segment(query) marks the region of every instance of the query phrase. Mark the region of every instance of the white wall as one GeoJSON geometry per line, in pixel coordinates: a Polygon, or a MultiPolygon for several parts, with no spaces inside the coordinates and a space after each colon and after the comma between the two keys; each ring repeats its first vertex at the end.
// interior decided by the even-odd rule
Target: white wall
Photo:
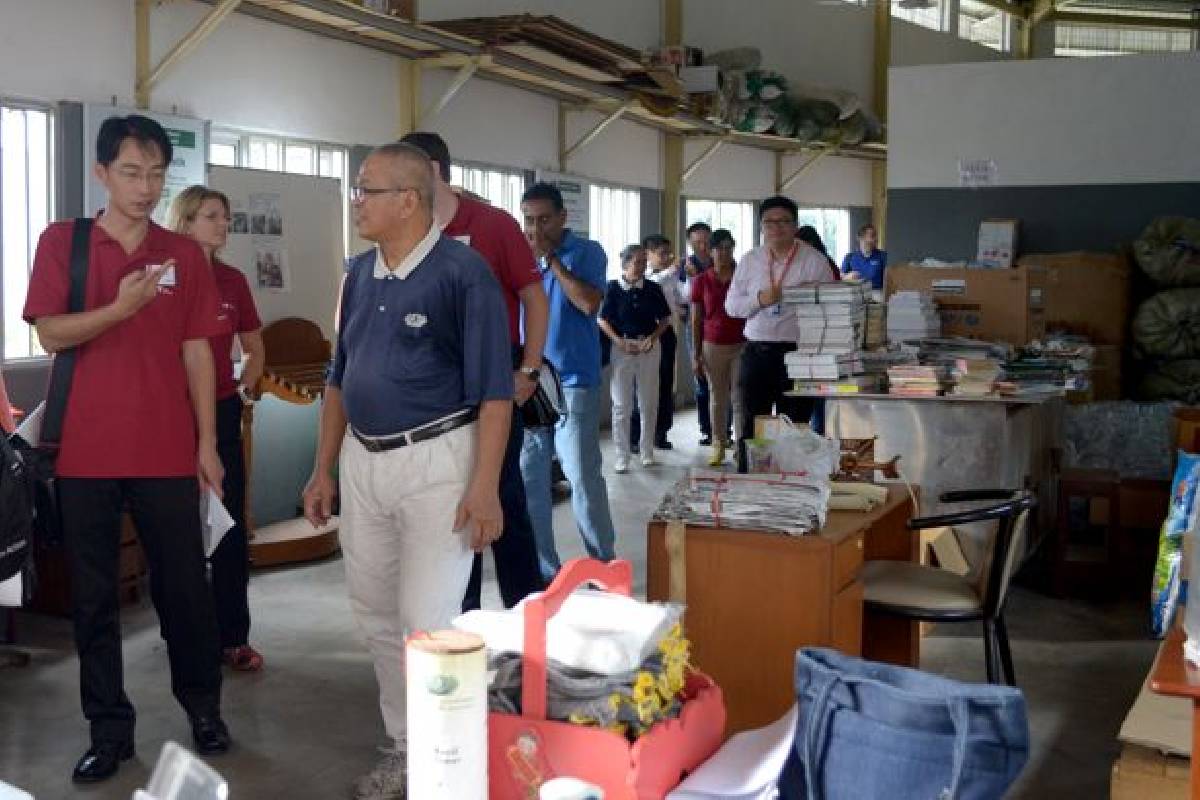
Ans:
{"type": "Polygon", "coordinates": [[[1200,53],[1084,59],[1055,59],[894,69],[891,74],[889,188],[958,186],[958,158],[995,160],[999,186],[1114,184],[1200,181],[1197,132],[1200,128],[1200,105],[1193,102],[1200,84],[1200,53]]]}
{"type": "MultiPolygon", "coordinates": [[[[682,194],[690,197],[724,200],[760,200],[774,193],[775,166],[774,155],[767,151],[734,145],[723,145],[718,152],[698,167],[691,177],[682,187],[682,194]]],[[[685,169],[711,144],[711,140],[690,139],[685,141],[683,161],[685,169]]]]}
{"type": "MultiPolygon", "coordinates": [[[[625,120],[619,120],[601,132],[599,136],[582,148],[568,160],[564,171],[585,177],[627,185],[658,189],[662,189],[662,133],[655,129],[625,120]]],[[[601,114],[591,111],[569,112],[567,120],[567,147],[573,145],[605,117],[601,114]]]]}
{"type": "MultiPolygon", "coordinates": [[[[384,141],[394,136],[399,120],[398,60],[392,56],[234,14],[163,80],[152,96],[153,109],[210,119],[215,123],[345,143],[384,141]]],[[[115,94],[119,103],[132,106],[134,78],[134,16],[132,0],[0,0],[0,93],[47,101],[70,100],[108,102],[115,94]]],[[[153,8],[151,29],[153,58],[158,58],[211,7],[191,0],[178,0],[153,8]]]]}
{"type": "Polygon", "coordinates": [[[660,40],[660,0],[575,0],[568,2],[561,0],[426,0],[419,5],[420,21],[433,22],[444,19],[523,14],[553,15],[595,34],[637,49],[643,49],[658,45],[660,40]]]}
{"type": "MultiPolygon", "coordinates": [[[[779,71],[791,80],[853,91],[870,103],[873,96],[874,7],[857,6],[835,0],[751,0],[739,3],[726,0],[684,0],[684,41],[710,51],[750,45],[761,49],[764,67],[779,71]]],[[[968,61],[993,60],[1005,56],[986,47],[962,40],[953,34],[932,31],[893,17],[891,50],[893,66],[968,61]]]]}
{"type": "MultiPolygon", "coordinates": [[[[872,205],[872,188],[871,163],[863,160],[826,156],[803,173],[788,189],[785,193],[803,207],[841,207],[858,206],[863,207],[872,205]]],[[[790,156],[784,159],[784,178],[788,177],[813,155],[807,154],[802,157],[790,156]]]]}

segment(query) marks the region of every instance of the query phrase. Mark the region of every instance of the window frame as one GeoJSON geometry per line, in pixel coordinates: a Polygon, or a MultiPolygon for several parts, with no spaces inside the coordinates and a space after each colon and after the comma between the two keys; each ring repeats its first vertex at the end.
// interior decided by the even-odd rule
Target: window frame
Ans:
{"type": "MultiPolygon", "coordinates": [[[[45,218],[47,225],[57,219],[56,206],[58,197],[57,128],[59,123],[55,104],[12,96],[0,95],[0,108],[22,111],[33,111],[46,115],[45,167],[46,171],[46,201],[45,218]]],[[[31,326],[29,355],[8,357],[5,331],[7,323],[5,308],[7,301],[4,289],[4,229],[0,225],[0,365],[7,369],[17,369],[43,367],[52,360],[50,354],[35,352],[36,340],[31,326]]],[[[25,288],[28,292],[28,278],[31,273],[37,240],[41,232],[29,230],[25,288]]],[[[29,224],[29,189],[27,184],[25,191],[26,197],[25,219],[27,228],[29,224]]],[[[0,187],[3,182],[3,160],[0,158],[0,187]]],[[[26,167],[28,170],[28,147],[26,147],[26,167]]],[[[3,204],[3,193],[0,191],[0,208],[3,204]]]]}
{"type": "MultiPolygon", "coordinates": [[[[734,236],[736,244],[735,258],[739,260],[748,252],[761,244],[761,231],[758,222],[758,210],[760,201],[754,200],[720,198],[704,196],[685,195],[681,197],[682,203],[683,218],[679,234],[679,241],[674,244],[677,257],[681,259],[688,254],[688,245],[686,239],[686,228],[695,222],[705,220],[698,220],[688,213],[689,202],[703,202],[719,204],[733,204],[748,206],[751,233],[748,239],[738,235],[738,231],[730,231],[734,236]]],[[[715,231],[721,225],[710,225],[715,231]]]]}
{"type": "MultiPolygon", "coordinates": [[[[521,190],[515,198],[515,204],[511,207],[495,202],[493,198],[483,195],[488,203],[509,213],[520,225],[522,221],[520,210],[520,197],[532,184],[529,171],[525,169],[478,161],[457,159],[451,158],[451,172],[456,168],[460,170],[477,170],[490,173],[498,173],[503,178],[519,178],[521,183],[521,190]]],[[[473,189],[454,183],[453,176],[450,184],[479,195],[473,189]]]]}
{"type": "Polygon", "coordinates": [[[588,238],[598,243],[604,248],[608,262],[606,270],[606,279],[613,280],[619,278],[622,272],[620,260],[620,251],[630,244],[640,244],[645,235],[642,230],[641,208],[642,196],[642,188],[610,181],[601,181],[588,178],[582,178],[588,187],[588,238]],[[635,217],[637,233],[632,240],[622,243],[612,254],[606,249],[594,222],[594,217],[596,206],[593,190],[628,192],[636,198],[637,210],[635,217]]]}

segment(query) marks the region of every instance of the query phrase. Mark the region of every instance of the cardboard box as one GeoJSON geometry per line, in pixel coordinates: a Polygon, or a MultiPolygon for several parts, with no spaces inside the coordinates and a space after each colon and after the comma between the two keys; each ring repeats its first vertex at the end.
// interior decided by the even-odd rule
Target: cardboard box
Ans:
{"type": "Polygon", "coordinates": [[[1046,329],[1044,307],[1046,273],[1038,267],[1018,267],[1010,269],[950,268],[927,268],[914,265],[896,265],[885,271],[886,295],[902,290],[916,290],[930,293],[938,305],[942,320],[943,334],[1022,345],[1043,337],[1046,329]]]}
{"type": "Polygon", "coordinates": [[[1088,336],[1095,344],[1121,347],[1126,343],[1131,311],[1130,293],[1131,265],[1124,255],[1116,253],[1069,252],[1068,253],[1023,255],[1017,262],[1018,266],[1040,267],[1046,271],[1045,303],[1046,327],[1050,330],[1062,330],[1088,336]]]}

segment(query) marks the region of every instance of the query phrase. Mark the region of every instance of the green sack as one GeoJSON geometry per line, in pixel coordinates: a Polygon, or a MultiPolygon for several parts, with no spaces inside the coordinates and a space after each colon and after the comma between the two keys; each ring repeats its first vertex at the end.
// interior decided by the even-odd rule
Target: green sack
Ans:
{"type": "Polygon", "coordinates": [[[1191,359],[1200,358],[1200,288],[1183,288],[1163,291],[1151,297],[1138,308],[1132,324],[1133,336],[1139,351],[1144,356],[1165,359],[1191,359]]]}
{"type": "Polygon", "coordinates": [[[1139,265],[1158,285],[1166,287],[1200,286],[1200,220],[1181,217],[1164,217],[1154,220],[1134,243],[1133,249],[1139,265]]]}
{"type": "Polygon", "coordinates": [[[1186,359],[1157,363],[1148,370],[1140,382],[1138,395],[1139,399],[1150,400],[1172,400],[1192,404],[1200,404],[1200,359],[1186,359]]]}

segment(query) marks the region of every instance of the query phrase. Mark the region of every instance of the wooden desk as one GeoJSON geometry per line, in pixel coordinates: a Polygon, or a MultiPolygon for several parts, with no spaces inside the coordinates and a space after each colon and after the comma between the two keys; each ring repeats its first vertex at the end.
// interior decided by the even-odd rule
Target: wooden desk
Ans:
{"type": "Polygon", "coordinates": [[[1171,629],[1159,651],[1150,675],[1150,689],[1159,694],[1189,698],[1192,702],[1192,752],[1190,782],[1190,797],[1200,800],[1200,767],[1197,763],[1197,745],[1200,741],[1200,671],[1188,664],[1184,658],[1183,647],[1186,636],[1181,625],[1175,625],[1171,629]]]}
{"type": "MultiPolygon", "coordinates": [[[[693,648],[692,662],[715,679],[723,691],[728,713],[727,734],[763,726],[781,717],[794,702],[794,663],[796,650],[806,646],[824,646],[876,660],[912,666],[918,663],[919,625],[899,618],[863,614],[863,587],[858,578],[863,559],[917,560],[920,536],[907,530],[906,522],[913,514],[911,501],[904,487],[890,487],[887,502],[873,512],[830,512],[823,531],[802,537],[740,530],[687,527],[685,538],[687,633],[693,648]]],[[[651,601],[669,600],[670,575],[665,522],[651,522],[648,531],[647,595],[651,601]]]]}

